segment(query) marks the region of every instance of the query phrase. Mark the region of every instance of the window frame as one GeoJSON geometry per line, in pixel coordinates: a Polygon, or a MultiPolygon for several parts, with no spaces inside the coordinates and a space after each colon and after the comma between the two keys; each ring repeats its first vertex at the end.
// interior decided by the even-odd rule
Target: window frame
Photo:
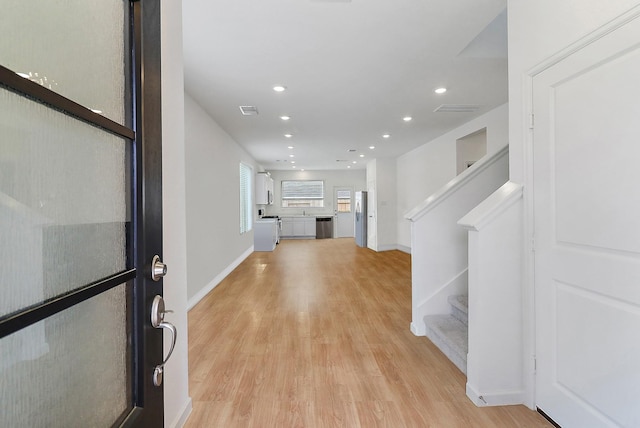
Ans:
{"type": "Polygon", "coordinates": [[[254,175],[252,166],[243,162],[239,162],[239,211],[240,235],[244,234],[252,230],[253,216],[253,197],[253,188],[252,184],[254,175]]]}
{"type": "MultiPolygon", "coordinates": [[[[317,179],[299,180],[291,179],[293,180],[281,180],[280,187],[281,193],[280,202],[281,208],[324,208],[325,204],[325,181],[317,179]],[[288,196],[287,195],[293,192],[300,192],[300,189],[286,189],[288,183],[296,183],[297,187],[301,187],[308,183],[310,188],[306,190],[310,193],[305,194],[303,193],[300,197],[288,196]],[[320,195],[313,195],[318,190],[311,187],[312,182],[315,187],[320,187],[320,195]],[[292,201],[291,205],[287,202],[292,201]]],[[[296,185],[292,185],[293,188],[296,185]]]]}

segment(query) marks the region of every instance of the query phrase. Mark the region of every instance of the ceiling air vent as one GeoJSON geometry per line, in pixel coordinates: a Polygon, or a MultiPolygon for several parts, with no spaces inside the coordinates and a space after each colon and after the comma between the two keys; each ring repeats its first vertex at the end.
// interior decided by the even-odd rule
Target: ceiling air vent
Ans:
{"type": "Polygon", "coordinates": [[[469,113],[476,112],[481,107],[478,105],[474,105],[452,104],[443,104],[436,108],[433,112],[454,113],[469,113]]]}
{"type": "Polygon", "coordinates": [[[247,116],[258,115],[258,111],[257,107],[253,106],[239,106],[240,109],[242,114],[243,115],[247,116]]]}

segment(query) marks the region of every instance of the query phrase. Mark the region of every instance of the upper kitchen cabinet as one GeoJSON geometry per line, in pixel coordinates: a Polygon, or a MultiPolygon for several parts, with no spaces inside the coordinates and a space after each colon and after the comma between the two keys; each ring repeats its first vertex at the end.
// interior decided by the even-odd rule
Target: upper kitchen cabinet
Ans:
{"type": "Polygon", "coordinates": [[[261,172],[256,174],[256,193],[255,193],[257,205],[269,205],[273,204],[274,196],[274,181],[268,172],[261,172]]]}

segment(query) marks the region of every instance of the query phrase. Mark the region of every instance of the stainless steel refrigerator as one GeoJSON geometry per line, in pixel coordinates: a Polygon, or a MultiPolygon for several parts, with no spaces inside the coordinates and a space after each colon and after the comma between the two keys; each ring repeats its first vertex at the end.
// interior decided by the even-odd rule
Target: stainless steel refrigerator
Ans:
{"type": "Polygon", "coordinates": [[[367,247],[367,191],[357,191],[355,194],[355,241],[358,246],[363,247],[367,247]]]}

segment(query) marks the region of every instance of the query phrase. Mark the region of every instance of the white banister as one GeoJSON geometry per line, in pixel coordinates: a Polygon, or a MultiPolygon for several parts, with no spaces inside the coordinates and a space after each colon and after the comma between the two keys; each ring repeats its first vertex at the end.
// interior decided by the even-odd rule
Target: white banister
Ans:
{"type": "Polygon", "coordinates": [[[457,222],[461,226],[468,230],[479,231],[498,217],[512,205],[518,202],[523,197],[523,185],[509,181],[502,186],[457,222]]]}
{"type": "Polygon", "coordinates": [[[523,188],[520,184],[508,182],[459,220],[458,224],[468,230],[468,316],[467,395],[477,406],[518,404],[524,402],[523,365],[524,361],[523,348],[522,292],[521,277],[523,257],[523,188]]]}
{"type": "Polygon", "coordinates": [[[449,313],[447,296],[457,294],[467,294],[467,275],[459,275],[468,268],[467,232],[458,226],[457,221],[502,185],[508,180],[508,146],[504,148],[479,160],[475,164],[452,180],[405,215],[411,222],[412,262],[412,318],[411,331],[417,335],[425,335],[424,317],[428,315],[449,313]]]}
{"type": "Polygon", "coordinates": [[[508,146],[506,146],[491,155],[482,158],[460,174],[455,177],[437,191],[427,198],[421,203],[403,216],[410,221],[414,222],[446,200],[477,177],[482,174],[493,165],[503,160],[508,156],[508,146]]]}

